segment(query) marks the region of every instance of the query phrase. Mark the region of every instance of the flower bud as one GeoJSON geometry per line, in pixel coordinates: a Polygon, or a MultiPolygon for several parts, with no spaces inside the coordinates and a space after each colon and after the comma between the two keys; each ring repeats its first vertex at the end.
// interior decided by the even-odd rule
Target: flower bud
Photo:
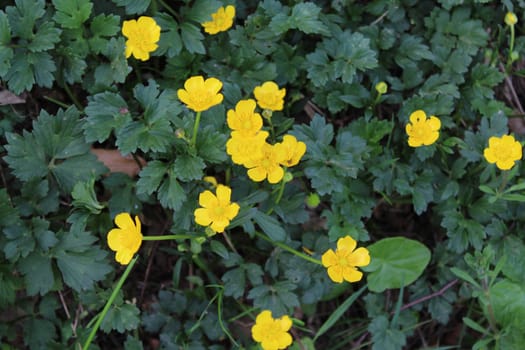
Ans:
{"type": "Polygon", "coordinates": [[[316,193],[311,193],[307,196],[306,200],[306,204],[309,208],[313,209],[317,207],[320,203],[320,198],[318,194],[316,193]]]}
{"type": "Polygon", "coordinates": [[[504,19],[505,23],[509,26],[514,26],[517,22],[518,20],[516,15],[512,12],[507,12],[504,19]]]}
{"type": "Polygon", "coordinates": [[[376,91],[380,94],[384,94],[386,93],[388,89],[388,85],[383,81],[381,81],[375,85],[375,87],[376,91]]]}

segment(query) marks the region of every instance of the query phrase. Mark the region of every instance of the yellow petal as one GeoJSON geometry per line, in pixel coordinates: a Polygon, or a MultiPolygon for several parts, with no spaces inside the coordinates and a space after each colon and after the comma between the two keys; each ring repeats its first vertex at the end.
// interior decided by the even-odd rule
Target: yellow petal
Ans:
{"type": "Polygon", "coordinates": [[[231,190],[232,189],[227,186],[223,185],[218,185],[216,190],[218,203],[219,206],[224,206],[229,204],[230,202],[231,194],[231,190]]]}
{"type": "Polygon", "coordinates": [[[136,20],[127,20],[123,22],[122,29],[122,33],[124,36],[129,38],[132,34],[135,28],[137,23],[136,20]]]}
{"type": "Polygon", "coordinates": [[[273,322],[273,319],[272,314],[270,310],[265,310],[258,314],[258,315],[256,318],[256,324],[267,324],[273,322]]]}
{"type": "Polygon", "coordinates": [[[133,256],[133,253],[128,250],[121,250],[117,251],[115,259],[116,261],[123,265],[128,265],[131,260],[133,256]]]}
{"type": "Polygon", "coordinates": [[[117,214],[114,220],[116,225],[124,231],[135,230],[135,226],[131,217],[129,213],[120,213],[118,214],[117,214]]]}
{"type": "Polygon", "coordinates": [[[293,340],[290,334],[286,332],[281,332],[283,333],[278,333],[276,336],[276,341],[278,345],[278,349],[284,349],[291,345],[293,341],[293,340]]]}
{"type": "Polygon", "coordinates": [[[512,160],[504,159],[506,160],[498,160],[496,163],[496,165],[499,169],[504,170],[508,170],[512,168],[514,166],[515,162],[512,160]]]}
{"type": "Polygon", "coordinates": [[[343,270],[341,266],[337,265],[333,265],[333,266],[328,267],[327,272],[331,280],[337,283],[342,283],[343,281],[343,270]]]}
{"type": "Polygon", "coordinates": [[[433,131],[436,131],[440,129],[441,125],[441,121],[437,117],[433,116],[432,115],[428,121],[428,124],[433,131]]]}
{"type": "Polygon", "coordinates": [[[356,282],[361,280],[362,279],[363,273],[354,268],[350,267],[344,267],[342,272],[344,280],[345,280],[349,282],[356,282]]]}
{"type": "Polygon", "coordinates": [[[336,254],[335,253],[332,249],[328,249],[322,256],[322,263],[324,267],[329,267],[337,264],[338,263],[338,259],[336,254]]]}
{"type": "Polygon", "coordinates": [[[272,184],[275,184],[279,182],[283,178],[284,174],[284,170],[279,166],[276,166],[272,168],[268,174],[268,182],[272,184]]]}
{"type": "Polygon", "coordinates": [[[110,230],[107,236],[107,243],[110,249],[114,251],[118,251],[122,247],[123,237],[126,234],[120,229],[115,228],[115,229],[110,230]]]}
{"type": "Polygon", "coordinates": [[[256,167],[252,168],[247,171],[247,175],[248,175],[250,179],[256,182],[260,182],[264,180],[266,177],[266,171],[261,167],[256,167]]]}
{"type": "Polygon", "coordinates": [[[340,251],[346,251],[351,252],[356,248],[357,244],[357,242],[350,236],[346,236],[337,240],[337,250],[340,251]]]}
{"type": "Polygon", "coordinates": [[[485,148],[483,154],[485,158],[488,162],[492,164],[497,162],[498,159],[494,153],[492,148],[485,148]]]}
{"type": "Polygon", "coordinates": [[[212,220],[209,214],[209,210],[204,208],[199,208],[194,211],[195,222],[200,225],[203,226],[207,226],[211,224],[212,220]]]}
{"type": "Polygon", "coordinates": [[[283,332],[287,332],[292,326],[292,321],[288,315],[285,315],[276,320],[279,324],[280,328],[283,332]]]}
{"type": "Polygon", "coordinates": [[[177,95],[180,101],[185,104],[188,105],[191,103],[191,98],[189,94],[186,90],[182,89],[178,89],[177,91],[177,95]]]}
{"type": "Polygon", "coordinates": [[[206,80],[204,83],[205,89],[211,93],[213,94],[217,94],[219,92],[223,85],[221,81],[216,78],[211,77],[211,78],[206,79],[206,80]]]}
{"type": "Polygon", "coordinates": [[[366,248],[362,247],[360,247],[353,252],[349,258],[350,260],[350,264],[354,266],[367,266],[370,262],[370,257],[369,252],[366,248]]]}
{"type": "Polygon", "coordinates": [[[224,232],[226,227],[229,225],[229,220],[228,220],[224,218],[220,218],[212,222],[210,226],[212,230],[218,233],[220,233],[224,232]]]}
{"type": "Polygon", "coordinates": [[[225,9],[225,14],[228,18],[232,18],[235,17],[235,7],[231,5],[227,5],[225,9]]]}
{"type": "Polygon", "coordinates": [[[211,191],[207,190],[203,191],[205,192],[200,193],[199,198],[199,204],[201,207],[208,208],[214,208],[218,206],[219,202],[217,198],[211,191]]]}
{"type": "Polygon", "coordinates": [[[420,122],[418,121],[422,121],[426,120],[426,113],[422,110],[416,110],[411,114],[409,118],[411,123],[414,124],[420,122]]]}
{"type": "Polygon", "coordinates": [[[224,215],[230,220],[232,220],[238,214],[240,207],[237,203],[231,203],[230,205],[226,207],[224,215]]]}

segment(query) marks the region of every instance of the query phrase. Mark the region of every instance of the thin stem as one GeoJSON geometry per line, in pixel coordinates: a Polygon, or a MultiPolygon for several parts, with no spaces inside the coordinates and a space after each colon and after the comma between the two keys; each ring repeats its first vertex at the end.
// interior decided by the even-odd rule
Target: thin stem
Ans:
{"type": "Polygon", "coordinates": [[[458,282],[458,279],[454,279],[439,290],[435,292],[428,295],[422,297],[404,305],[399,309],[400,312],[420,303],[442,295],[449,289],[453,286],[458,282]]]}
{"type": "Polygon", "coordinates": [[[225,240],[228,245],[232,250],[233,252],[238,253],[235,247],[229,237],[227,233],[225,232],[222,233],[225,240]]]}
{"type": "Polygon", "coordinates": [[[82,348],[84,350],[88,350],[89,346],[98,330],[99,327],[105,317],[116,297],[137,260],[139,256],[137,254],[127,266],[126,269],[115,287],[112,293],[107,301],[105,306],[101,313],[98,316],[97,320],[90,333],[87,339],[82,348]]]}
{"type": "Polygon", "coordinates": [[[142,240],[145,241],[156,241],[167,240],[186,239],[190,239],[198,237],[194,235],[186,235],[180,234],[178,235],[170,235],[150,236],[143,236],[142,240]]]}
{"type": "Polygon", "coordinates": [[[502,182],[499,187],[497,191],[497,194],[501,193],[505,187],[508,181],[508,171],[504,171],[502,176],[503,176],[502,182]]]}
{"type": "Polygon", "coordinates": [[[44,100],[45,99],[56,104],[61,107],[66,109],[70,107],[70,106],[65,103],[62,102],[53,98],[48,96],[44,96],[44,100]]]}
{"type": "Polygon", "coordinates": [[[180,17],[179,16],[177,12],[176,12],[168,5],[162,0],[158,0],[159,3],[170,13],[176,18],[180,17]]]}
{"type": "Polygon", "coordinates": [[[83,108],[82,104],[78,101],[76,97],[72,92],[69,87],[67,83],[64,82],[64,86],[63,86],[66,93],[75,105],[80,112],[81,110],[82,112],[83,108]]]}
{"type": "Polygon", "coordinates": [[[201,111],[200,111],[196,113],[196,115],[193,132],[192,138],[190,144],[193,148],[195,146],[196,142],[197,134],[200,122],[201,115],[201,111]]]}
{"type": "Polygon", "coordinates": [[[316,264],[321,265],[323,265],[321,261],[303,253],[299,252],[283,243],[274,241],[267,237],[261,233],[255,231],[255,235],[260,238],[274,245],[295,255],[303,259],[316,264]]]}
{"type": "MultiPolygon", "coordinates": [[[[267,212],[266,214],[269,215],[273,212],[275,206],[278,205],[281,199],[284,192],[285,184],[285,176],[283,176],[283,178],[281,181],[278,194],[275,200],[275,205],[270,208],[267,212]]],[[[286,171],[285,174],[286,176],[286,171]]]]}

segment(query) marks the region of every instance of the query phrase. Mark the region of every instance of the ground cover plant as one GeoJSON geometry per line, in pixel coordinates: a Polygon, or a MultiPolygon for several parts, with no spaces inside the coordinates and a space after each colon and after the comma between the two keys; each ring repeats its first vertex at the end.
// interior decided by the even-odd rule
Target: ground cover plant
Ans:
{"type": "Polygon", "coordinates": [[[5,0],[0,10],[0,342],[2,349],[519,349],[525,341],[525,215],[525,184],[522,157],[525,35],[523,35],[524,1],[450,0],[301,1],[135,0],[5,0]]]}

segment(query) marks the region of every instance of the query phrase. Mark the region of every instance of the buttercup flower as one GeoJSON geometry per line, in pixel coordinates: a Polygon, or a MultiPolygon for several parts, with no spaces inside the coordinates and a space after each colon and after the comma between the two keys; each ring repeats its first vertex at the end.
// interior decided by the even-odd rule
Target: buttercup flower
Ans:
{"type": "Polygon", "coordinates": [[[244,166],[249,169],[247,173],[250,179],[256,182],[260,182],[267,178],[269,183],[274,184],[280,182],[284,175],[284,171],[280,164],[285,161],[286,156],[281,148],[266,143],[263,144],[261,149],[262,153],[261,157],[257,159],[251,159],[244,163],[244,166]]]}
{"type": "Polygon", "coordinates": [[[432,144],[439,138],[439,130],[441,126],[440,120],[436,116],[431,116],[428,118],[423,110],[417,110],[410,115],[410,123],[407,124],[405,130],[409,137],[408,142],[409,146],[414,147],[427,146],[432,144]]]}
{"type": "Polygon", "coordinates": [[[226,153],[231,156],[232,160],[235,164],[244,165],[250,162],[256,161],[263,156],[262,151],[263,145],[266,144],[266,140],[269,134],[267,131],[260,131],[252,136],[246,136],[241,134],[236,131],[233,131],[226,144],[226,153]]]}
{"type": "Polygon", "coordinates": [[[517,23],[518,19],[516,15],[512,12],[507,12],[506,16],[505,14],[504,22],[509,26],[513,26],[517,23]]]}
{"type": "Polygon", "coordinates": [[[282,111],[284,103],[284,99],[286,92],[285,88],[279,89],[278,85],[275,82],[269,81],[264,83],[260,86],[255,87],[253,92],[258,104],[261,108],[270,110],[275,111],[282,111]]]}
{"type": "Polygon", "coordinates": [[[239,136],[252,136],[256,134],[262,127],[263,123],[262,118],[259,113],[255,113],[256,103],[253,99],[239,101],[236,105],[235,110],[230,109],[227,113],[227,123],[230,129],[238,132],[239,136]]]}
{"type": "Polygon", "coordinates": [[[225,7],[220,7],[215,13],[211,14],[212,21],[202,23],[205,32],[211,34],[216,34],[220,32],[228,30],[233,24],[233,20],[235,16],[235,6],[229,5],[225,7]]]}
{"type": "Polygon", "coordinates": [[[199,112],[207,110],[213,106],[220,104],[223,100],[223,95],[219,93],[219,92],[222,87],[222,82],[215,78],[209,78],[205,80],[202,76],[193,76],[186,80],[184,84],[184,89],[178,89],[177,94],[178,98],[189,108],[196,112],[199,112]]]}
{"type": "Polygon", "coordinates": [[[363,273],[357,270],[356,266],[367,266],[370,262],[370,258],[368,250],[362,247],[356,249],[357,243],[352,237],[346,236],[337,240],[337,250],[333,251],[331,248],[322,255],[322,265],[327,268],[328,274],[331,280],[338,283],[342,283],[344,279],[349,282],[356,282],[361,280],[363,273]]]}
{"type": "Polygon", "coordinates": [[[110,249],[116,252],[115,260],[123,265],[128,265],[133,256],[138,250],[140,247],[142,242],[141,223],[137,215],[134,223],[129,213],[119,213],[114,220],[118,228],[110,230],[107,236],[107,242],[110,249]]]}
{"type": "Polygon", "coordinates": [[[194,215],[196,223],[203,226],[209,226],[214,232],[218,233],[223,232],[233,218],[237,215],[240,208],[238,204],[230,202],[231,194],[231,188],[227,186],[219,184],[216,188],[216,196],[211,191],[207,190],[203,192],[199,195],[199,205],[203,208],[199,208],[194,211],[194,215]]]}
{"type": "Polygon", "coordinates": [[[257,342],[261,343],[261,347],[265,350],[276,350],[285,349],[292,344],[293,339],[288,332],[292,326],[292,322],[289,316],[285,315],[277,319],[273,319],[271,311],[267,310],[263,310],[256,318],[256,322],[251,330],[252,338],[257,342]]]}
{"type": "Polygon", "coordinates": [[[513,135],[504,135],[500,138],[496,137],[489,137],[489,147],[484,149],[484,158],[490,163],[495,163],[498,168],[502,170],[510,170],[514,165],[515,161],[522,159],[522,147],[520,143],[514,139],[513,135]]]}
{"type": "Polygon", "coordinates": [[[128,20],[123,22],[122,30],[122,34],[127,38],[125,52],[126,58],[128,58],[132,55],[136,58],[146,62],[150,57],[150,53],[154,51],[158,48],[157,42],[159,41],[161,28],[157,24],[153,18],[145,16],[141,16],[138,20],[128,20]]]}
{"type": "Polygon", "coordinates": [[[298,164],[301,158],[306,151],[306,143],[299,141],[292,135],[284,135],[282,143],[277,144],[274,146],[280,148],[283,153],[283,159],[280,164],[289,167],[293,166],[298,164]]]}

